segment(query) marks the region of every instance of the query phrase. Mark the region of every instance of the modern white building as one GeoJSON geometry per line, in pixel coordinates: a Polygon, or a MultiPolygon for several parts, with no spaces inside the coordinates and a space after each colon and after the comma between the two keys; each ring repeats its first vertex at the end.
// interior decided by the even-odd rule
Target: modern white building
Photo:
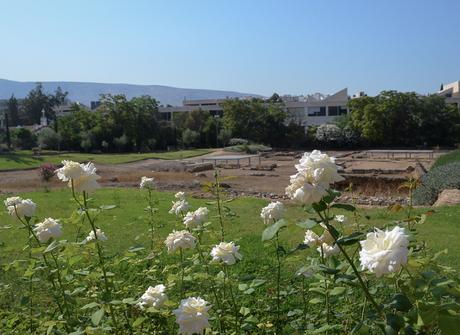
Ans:
{"type": "Polygon", "coordinates": [[[458,81],[448,84],[441,84],[441,87],[437,94],[445,97],[446,104],[447,103],[456,105],[460,110],[460,81],[458,81]]]}
{"type": "MultiPolygon", "coordinates": [[[[331,95],[325,95],[318,93],[305,96],[285,96],[281,97],[283,101],[280,105],[288,114],[288,122],[293,122],[299,125],[305,126],[318,125],[333,122],[336,117],[348,113],[347,103],[349,98],[347,87],[331,95]]],[[[189,112],[196,110],[208,111],[212,115],[223,116],[223,109],[222,104],[228,99],[207,99],[203,100],[183,100],[183,106],[158,107],[162,119],[172,121],[174,113],[189,112]]]]}

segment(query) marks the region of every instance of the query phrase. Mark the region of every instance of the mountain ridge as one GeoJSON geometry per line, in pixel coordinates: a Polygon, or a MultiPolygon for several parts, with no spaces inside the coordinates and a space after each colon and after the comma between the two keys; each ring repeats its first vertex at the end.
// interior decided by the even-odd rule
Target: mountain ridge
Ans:
{"type": "Polygon", "coordinates": [[[240,98],[250,96],[260,97],[260,95],[233,91],[204,89],[184,88],[162,85],[144,85],[124,83],[107,83],[89,82],[67,81],[17,81],[0,78],[0,99],[9,99],[12,94],[17,98],[24,98],[31,89],[35,88],[37,83],[42,83],[45,93],[53,93],[58,86],[63,90],[68,92],[68,98],[72,101],[79,102],[89,106],[91,101],[95,101],[99,99],[100,94],[124,94],[130,99],[137,96],[148,95],[158,100],[160,104],[177,106],[182,105],[183,99],[215,99],[228,97],[233,98],[240,98]]]}

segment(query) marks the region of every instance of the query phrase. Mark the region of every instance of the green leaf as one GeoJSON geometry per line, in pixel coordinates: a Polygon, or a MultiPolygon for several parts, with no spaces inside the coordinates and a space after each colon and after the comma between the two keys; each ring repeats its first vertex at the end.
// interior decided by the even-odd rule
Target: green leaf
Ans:
{"type": "Polygon", "coordinates": [[[387,314],[386,316],[387,326],[385,329],[386,334],[390,335],[391,334],[398,334],[399,330],[404,326],[404,320],[401,316],[394,314],[387,314]]]}
{"type": "Polygon", "coordinates": [[[265,229],[262,234],[262,241],[267,241],[272,239],[278,232],[282,228],[287,226],[286,221],[282,219],[282,220],[277,221],[277,222],[270,226],[265,229]]]}
{"type": "Polygon", "coordinates": [[[402,312],[406,312],[410,310],[412,308],[412,304],[408,298],[403,294],[402,293],[398,293],[393,296],[392,300],[388,306],[402,312]]]}
{"type": "Polygon", "coordinates": [[[96,326],[98,326],[101,320],[104,315],[104,308],[100,308],[100,309],[96,311],[92,314],[91,319],[92,323],[96,326]]]}
{"type": "Polygon", "coordinates": [[[88,309],[90,309],[95,307],[99,307],[100,306],[99,303],[95,302],[90,302],[92,303],[87,304],[80,308],[83,310],[88,309]]]}
{"type": "Polygon", "coordinates": [[[317,225],[317,221],[316,223],[315,221],[310,219],[305,219],[307,220],[297,222],[296,225],[304,229],[311,229],[317,225]]]}
{"type": "Polygon", "coordinates": [[[438,318],[439,326],[442,332],[442,335],[457,335],[459,334],[460,324],[460,318],[457,316],[448,315],[444,314],[440,314],[438,318]]]}
{"type": "Polygon", "coordinates": [[[341,295],[345,293],[346,289],[345,287],[335,287],[330,291],[330,295],[332,296],[336,296],[341,295]]]}
{"type": "Polygon", "coordinates": [[[332,274],[336,274],[340,272],[340,270],[328,267],[322,264],[321,263],[318,267],[320,271],[324,272],[322,273],[332,274]]]}
{"type": "Polygon", "coordinates": [[[325,202],[321,200],[321,201],[317,203],[313,203],[312,205],[313,209],[317,212],[321,212],[327,209],[327,205],[326,202],[325,202]]]}
{"type": "Polygon", "coordinates": [[[266,280],[260,279],[254,279],[250,285],[250,287],[257,287],[262,285],[265,284],[266,280]]]}
{"type": "Polygon", "coordinates": [[[337,240],[337,244],[344,245],[351,245],[356,243],[360,241],[364,236],[364,234],[360,232],[355,232],[345,237],[343,237],[337,240]]]}
{"type": "Polygon", "coordinates": [[[133,322],[132,326],[135,328],[139,327],[144,321],[147,318],[143,317],[139,317],[133,322]]]}
{"type": "Polygon", "coordinates": [[[249,313],[250,315],[250,309],[246,307],[241,307],[239,311],[239,313],[243,315],[244,316],[248,315],[249,313]]]}
{"type": "Polygon", "coordinates": [[[48,253],[54,250],[59,247],[59,242],[57,240],[53,240],[47,247],[44,251],[43,253],[48,253]]]}
{"type": "Polygon", "coordinates": [[[113,209],[117,207],[116,205],[101,205],[99,208],[102,210],[109,210],[113,209]]]}
{"type": "Polygon", "coordinates": [[[331,208],[335,208],[342,209],[348,211],[354,211],[357,209],[354,206],[349,204],[336,203],[332,205],[331,208]]]}

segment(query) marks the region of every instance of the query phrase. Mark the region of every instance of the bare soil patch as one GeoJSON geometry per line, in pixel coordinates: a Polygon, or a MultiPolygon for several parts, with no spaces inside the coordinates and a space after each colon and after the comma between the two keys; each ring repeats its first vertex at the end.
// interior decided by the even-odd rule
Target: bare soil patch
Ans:
{"type": "MultiPolygon", "coordinates": [[[[338,158],[336,163],[341,166],[341,172],[347,180],[337,185],[343,190],[352,182],[354,190],[366,204],[383,204],[394,202],[405,202],[406,192],[397,188],[409,176],[414,174],[416,163],[416,159],[371,159],[363,157],[362,153],[354,151],[331,151],[327,153],[338,158]]],[[[193,192],[198,196],[205,196],[201,190],[202,183],[213,181],[214,175],[213,170],[207,170],[210,166],[196,170],[190,167],[200,166],[203,156],[180,160],[166,160],[152,159],[124,164],[108,165],[99,164],[98,169],[103,187],[138,187],[139,180],[143,175],[156,177],[159,189],[173,191],[186,189],[193,192]]],[[[249,195],[270,198],[282,198],[290,176],[296,172],[294,166],[303,152],[297,151],[263,153],[260,166],[254,160],[250,166],[243,162],[240,168],[233,164],[227,164],[219,165],[221,175],[229,186],[228,191],[236,195],[249,195]]],[[[55,178],[46,183],[41,180],[38,169],[6,172],[0,172],[0,193],[15,193],[40,189],[63,187],[64,185],[55,178]]],[[[433,164],[433,160],[420,158],[419,163],[428,169],[433,164]]],[[[227,155],[232,153],[216,151],[206,156],[227,155]]],[[[351,195],[345,192],[344,196],[345,200],[351,200],[351,195]]]]}

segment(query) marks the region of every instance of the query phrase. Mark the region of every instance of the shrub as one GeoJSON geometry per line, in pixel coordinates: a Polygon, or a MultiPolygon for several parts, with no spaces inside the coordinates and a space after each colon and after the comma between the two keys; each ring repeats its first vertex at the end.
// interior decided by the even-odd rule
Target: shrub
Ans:
{"type": "Polygon", "coordinates": [[[347,146],[347,147],[356,145],[359,137],[357,133],[352,129],[348,127],[340,128],[336,125],[332,124],[323,124],[318,127],[316,131],[315,138],[319,143],[325,146],[340,147],[347,146]]]}
{"type": "Polygon", "coordinates": [[[447,164],[456,162],[460,162],[460,149],[458,149],[451,152],[441,156],[436,160],[432,167],[433,168],[442,166],[447,164]]]}
{"type": "Polygon", "coordinates": [[[185,129],[182,134],[182,143],[187,147],[193,146],[197,144],[198,143],[200,138],[200,134],[197,132],[189,129],[185,129]]]}
{"type": "Polygon", "coordinates": [[[50,149],[55,150],[59,148],[59,144],[61,140],[61,136],[52,129],[50,128],[44,128],[38,133],[37,140],[39,147],[46,149],[50,149]]]}
{"type": "Polygon", "coordinates": [[[221,146],[226,146],[228,145],[231,138],[231,131],[225,128],[221,130],[218,135],[218,141],[223,145],[221,146]]]}
{"type": "Polygon", "coordinates": [[[226,151],[235,152],[239,152],[251,154],[256,154],[259,152],[265,152],[270,151],[273,149],[270,147],[258,144],[251,144],[249,145],[245,144],[247,145],[238,145],[226,147],[225,148],[226,151]]]}
{"type": "Polygon", "coordinates": [[[240,145],[245,145],[249,143],[249,141],[245,139],[239,138],[232,138],[230,139],[228,144],[231,146],[240,145]]]}
{"type": "Polygon", "coordinates": [[[25,128],[17,128],[12,131],[12,140],[13,144],[16,148],[29,149],[30,149],[36,145],[36,136],[29,130],[25,128]]]}
{"type": "Polygon", "coordinates": [[[431,205],[436,201],[439,193],[445,189],[452,188],[460,188],[460,162],[456,162],[438,167],[436,167],[431,170],[420,179],[420,184],[416,189],[413,196],[415,205],[431,205]]]}
{"type": "Polygon", "coordinates": [[[126,135],[122,135],[122,136],[115,138],[114,138],[113,142],[115,146],[118,150],[118,151],[122,151],[126,148],[128,143],[128,139],[126,135]]]}
{"type": "Polygon", "coordinates": [[[50,163],[46,163],[41,165],[39,170],[41,177],[43,181],[47,182],[54,176],[56,168],[57,167],[50,163]]]}

